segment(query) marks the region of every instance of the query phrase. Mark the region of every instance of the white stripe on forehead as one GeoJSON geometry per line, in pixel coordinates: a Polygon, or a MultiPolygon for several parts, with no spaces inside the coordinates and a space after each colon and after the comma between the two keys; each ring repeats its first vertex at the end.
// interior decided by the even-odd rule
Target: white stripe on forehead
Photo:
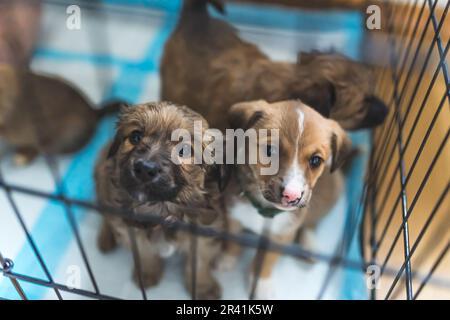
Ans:
{"type": "Polygon", "coordinates": [[[291,166],[287,172],[285,178],[286,186],[290,186],[292,188],[299,189],[301,190],[305,184],[305,179],[303,170],[300,167],[298,160],[299,146],[299,142],[303,133],[304,129],[304,119],[305,115],[301,110],[297,108],[296,110],[298,117],[298,128],[299,128],[295,146],[295,152],[291,166]]]}
{"type": "Polygon", "coordinates": [[[299,135],[298,137],[300,138],[304,130],[304,114],[301,110],[297,109],[296,109],[298,116],[299,135]]]}
{"type": "Polygon", "coordinates": [[[304,114],[301,110],[297,108],[296,110],[298,117],[298,133],[296,141],[295,149],[294,164],[294,166],[298,155],[299,143],[301,137],[304,130],[304,114]]]}

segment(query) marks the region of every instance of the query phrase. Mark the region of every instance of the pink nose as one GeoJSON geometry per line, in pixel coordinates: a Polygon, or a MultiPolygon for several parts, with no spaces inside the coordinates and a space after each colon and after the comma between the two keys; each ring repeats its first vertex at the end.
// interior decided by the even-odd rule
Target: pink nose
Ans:
{"type": "Polygon", "coordinates": [[[294,189],[286,188],[283,192],[282,194],[283,198],[284,201],[289,203],[295,201],[302,198],[303,192],[298,190],[299,189],[294,189]]]}

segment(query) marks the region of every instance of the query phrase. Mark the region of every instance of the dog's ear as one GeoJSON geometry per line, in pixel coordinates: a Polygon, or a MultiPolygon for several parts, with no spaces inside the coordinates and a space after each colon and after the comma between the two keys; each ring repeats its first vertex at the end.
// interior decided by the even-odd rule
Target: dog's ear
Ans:
{"type": "Polygon", "coordinates": [[[387,116],[388,109],[384,102],[378,98],[374,96],[368,96],[363,100],[364,108],[367,112],[366,115],[360,125],[360,128],[371,128],[381,124],[387,116]]]}
{"type": "Polygon", "coordinates": [[[311,107],[318,112],[324,117],[329,118],[332,108],[336,102],[336,92],[335,87],[330,81],[324,81],[319,83],[315,83],[308,87],[300,93],[299,93],[297,97],[291,97],[294,98],[299,98],[302,102],[311,107]]]}
{"type": "Polygon", "coordinates": [[[263,100],[259,100],[257,101],[245,102],[237,103],[231,107],[228,113],[228,121],[232,128],[236,129],[240,128],[245,130],[255,125],[258,121],[264,117],[264,109],[267,104],[267,102],[263,100]]]}
{"type": "Polygon", "coordinates": [[[107,157],[108,159],[114,157],[119,149],[123,139],[121,134],[119,133],[121,132],[117,132],[112,143],[111,144],[108,151],[107,157]]]}
{"type": "Polygon", "coordinates": [[[330,138],[331,152],[331,160],[330,171],[333,172],[337,169],[341,167],[345,162],[352,152],[352,144],[350,139],[347,134],[336,122],[332,121],[333,123],[333,128],[332,133],[330,138]]]}

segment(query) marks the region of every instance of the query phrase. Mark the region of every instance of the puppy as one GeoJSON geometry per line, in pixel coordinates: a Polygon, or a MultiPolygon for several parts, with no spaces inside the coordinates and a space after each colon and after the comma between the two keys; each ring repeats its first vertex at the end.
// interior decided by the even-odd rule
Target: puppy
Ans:
{"type": "MultiPolygon", "coordinates": [[[[199,139],[198,132],[194,132],[194,121],[202,122],[202,135],[209,126],[200,115],[185,107],[162,102],[145,104],[124,108],[120,115],[114,140],[110,146],[103,151],[96,167],[95,174],[98,202],[106,207],[127,209],[139,215],[152,214],[171,221],[178,220],[206,225],[215,228],[223,228],[224,218],[218,183],[220,177],[216,165],[192,164],[182,160],[192,160],[186,150],[186,146],[190,149],[194,142],[177,150],[177,142],[171,141],[171,135],[174,130],[181,129],[187,130],[194,139],[199,139]],[[180,159],[179,165],[172,160],[174,155],[180,159]]],[[[136,239],[141,260],[143,282],[146,287],[156,285],[160,279],[163,271],[163,258],[178,250],[187,256],[185,267],[185,282],[188,290],[192,289],[192,259],[190,247],[190,235],[182,232],[175,233],[166,231],[158,227],[136,224],[103,211],[104,220],[98,239],[98,244],[101,251],[108,252],[118,244],[130,248],[129,227],[135,228],[136,239]]],[[[197,277],[196,291],[198,299],[216,299],[220,297],[221,290],[211,271],[211,267],[221,248],[221,244],[217,239],[198,237],[197,277]]],[[[137,281],[136,268],[133,277],[137,281]]],[[[202,152],[206,145],[202,143],[202,152]]]]}
{"type": "Polygon", "coordinates": [[[301,54],[297,63],[273,62],[255,46],[240,39],[236,30],[224,21],[210,17],[207,10],[207,2],[213,4],[218,10],[223,12],[223,6],[219,0],[185,0],[183,11],[178,26],[166,44],[161,65],[162,87],[162,99],[184,104],[195,106],[195,110],[204,116],[212,127],[225,129],[227,124],[223,120],[223,114],[227,112],[230,106],[239,102],[263,99],[269,102],[274,102],[292,99],[300,99],[324,115],[338,121],[344,129],[356,129],[376,126],[384,120],[387,110],[384,104],[373,95],[373,81],[370,71],[360,64],[347,59],[337,54],[301,54]]]}
{"type": "MultiPolygon", "coordinates": [[[[259,101],[240,103],[233,106],[228,113],[232,128],[259,129],[279,129],[279,141],[258,138],[258,147],[278,162],[278,170],[275,174],[263,175],[261,169],[268,166],[259,161],[254,164],[247,163],[235,166],[236,173],[225,195],[227,207],[233,219],[240,223],[233,223],[235,233],[240,226],[259,234],[265,233],[275,242],[287,244],[291,243],[300,227],[305,226],[311,228],[330,208],[336,200],[342,187],[342,175],[336,171],[343,163],[351,148],[351,142],[344,131],[336,121],[324,118],[317,112],[298,100],[292,100],[272,103],[261,100],[259,101]]],[[[267,252],[261,268],[260,278],[255,293],[255,299],[265,299],[274,297],[271,282],[271,274],[280,254],[275,252],[267,252]]],[[[232,262],[240,251],[232,246],[224,263],[232,262]]],[[[248,143],[243,150],[248,153],[248,143]]],[[[254,263],[252,268],[251,280],[253,277],[254,263]]],[[[255,257],[254,264],[259,262],[255,257]]]]}
{"type": "Polygon", "coordinates": [[[95,110],[87,99],[80,91],[61,79],[44,75],[39,75],[24,69],[17,69],[5,64],[0,64],[0,137],[16,149],[15,163],[20,164],[26,164],[33,160],[35,156],[42,152],[49,154],[60,154],[76,152],[86,144],[96,129],[97,123],[102,116],[119,110],[121,102],[113,102],[104,106],[99,110],[95,110]]]}
{"type": "Polygon", "coordinates": [[[41,0],[17,0],[15,1],[0,1],[0,63],[6,63],[18,66],[28,65],[39,30],[39,24],[41,16],[41,0]]]}

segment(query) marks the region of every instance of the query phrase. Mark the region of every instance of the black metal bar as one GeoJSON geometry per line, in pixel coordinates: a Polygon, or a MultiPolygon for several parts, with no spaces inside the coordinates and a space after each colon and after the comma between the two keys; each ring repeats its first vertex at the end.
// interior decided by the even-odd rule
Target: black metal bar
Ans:
{"type": "Polygon", "coordinates": [[[401,276],[406,265],[406,263],[410,261],[427,230],[440,207],[446,197],[448,193],[450,188],[450,184],[447,184],[447,186],[442,193],[426,221],[419,234],[411,249],[410,255],[401,267],[392,284],[385,298],[388,299],[401,276]]]}
{"type": "MultiPolygon", "coordinates": [[[[441,62],[443,62],[443,66],[442,69],[446,85],[448,86],[450,84],[450,80],[447,63],[446,59],[446,55],[443,49],[442,42],[440,34],[441,27],[445,21],[447,12],[450,5],[450,1],[448,1],[443,14],[440,22],[439,27],[436,20],[435,9],[435,5],[436,4],[432,5],[430,0],[428,0],[428,3],[431,13],[433,29],[437,37],[437,46],[441,62]]],[[[447,91],[447,97],[450,105],[450,90],[447,91]]]]}
{"type": "Polygon", "coordinates": [[[12,272],[7,272],[2,268],[0,268],[0,272],[6,272],[3,274],[7,277],[16,279],[30,283],[50,288],[55,290],[62,291],[87,297],[95,299],[108,300],[120,300],[118,298],[102,294],[99,294],[82,289],[70,288],[65,285],[53,282],[47,281],[37,278],[12,272]]]}
{"type": "MultiPolygon", "coordinates": [[[[192,224],[180,221],[168,222],[161,218],[150,213],[137,215],[134,216],[132,212],[111,207],[102,206],[81,200],[69,198],[62,198],[58,195],[13,184],[6,186],[0,179],[0,187],[7,188],[12,191],[57,201],[68,201],[74,205],[99,212],[107,212],[114,215],[131,218],[141,224],[148,223],[152,225],[156,223],[160,225],[164,228],[171,228],[178,230],[189,232],[192,224]]],[[[316,259],[331,264],[339,264],[343,267],[355,270],[359,270],[366,269],[369,264],[356,261],[351,259],[339,257],[337,260],[332,256],[307,250],[297,245],[292,244],[286,245],[267,239],[267,251],[280,252],[286,255],[302,259],[316,259]]],[[[246,233],[235,234],[222,231],[218,231],[209,227],[197,226],[196,232],[198,236],[216,238],[220,241],[232,241],[242,246],[257,249],[260,241],[253,236],[246,233]]],[[[395,275],[398,270],[387,268],[385,273],[395,275]]],[[[444,278],[440,282],[445,283],[444,278]]]]}
{"type": "Polygon", "coordinates": [[[420,294],[427,283],[428,283],[435,271],[438,267],[442,261],[449,250],[450,248],[450,239],[447,243],[446,247],[442,250],[437,259],[433,265],[430,271],[417,290],[414,296],[414,300],[416,300],[420,294]]]}
{"type": "MultiPolygon", "coordinates": [[[[39,264],[43,270],[46,276],[50,282],[54,283],[53,279],[48,268],[45,263],[33,238],[30,233],[20,212],[17,205],[14,200],[11,193],[11,188],[5,183],[2,171],[0,170],[0,183],[3,187],[9,203],[24,232],[28,242],[30,244],[31,248],[37,259],[39,264]]],[[[59,292],[57,288],[53,288],[58,299],[62,301],[62,297],[59,292]]]]}
{"type": "Polygon", "coordinates": [[[198,238],[197,240],[196,232],[197,224],[195,220],[194,219],[191,228],[190,244],[191,264],[192,273],[191,278],[191,299],[196,301],[197,297],[197,272],[198,272],[197,268],[198,250],[198,238]]]}
{"type": "MultiPolygon", "coordinates": [[[[434,157],[432,162],[427,171],[424,178],[421,183],[417,192],[413,199],[413,200],[407,214],[406,221],[410,217],[421,194],[424,188],[439,157],[444,149],[446,143],[450,135],[450,129],[442,142],[440,146],[438,151],[434,157]]],[[[403,223],[399,229],[399,230],[394,238],[394,240],[390,247],[390,249],[387,254],[381,270],[382,272],[384,267],[387,265],[389,258],[390,258],[396,243],[400,234],[401,229],[403,228],[403,223]]]]}
{"type": "MultiPolygon", "coordinates": [[[[96,293],[100,293],[99,288],[90,264],[88,258],[86,251],[82,242],[77,223],[72,210],[70,202],[63,201],[64,210],[70,226],[73,233],[74,233],[76,242],[85,266],[88,272],[88,275],[96,293]]],[[[58,194],[64,197],[65,192],[64,189],[64,185],[60,177],[58,170],[58,166],[56,160],[50,155],[45,155],[44,158],[53,178],[58,194]]]]}
{"type": "MultiPolygon", "coordinates": [[[[434,42],[438,40],[438,34],[435,34],[428,50],[425,61],[416,84],[413,95],[411,96],[410,103],[406,109],[406,112],[404,116],[401,120],[401,128],[403,129],[404,124],[410,114],[413,97],[416,95],[430,57],[431,55],[434,42]]],[[[411,74],[414,68],[421,47],[423,43],[424,37],[429,24],[431,20],[431,13],[429,18],[428,18],[426,27],[422,34],[418,45],[414,54],[413,59],[407,73],[405,82],[398,99],[399,108],[401,108],[401,103],[402,99],[407,87],[409,79],[411,79],[411,74]]],[[[384,157],[384,153],[380,159],[391,159],[392,156],[395,149],[395,144],[392,144],[391,152],[389,152],[389,156],[384,157]]],[[[376,167],[377,171],[385,172],[387,166],[389,162],[385,161],[385,165],[383,169],[376,167]]],[[[450,1],[444,10],[443,17],[445,17],[448,11],[450,5],[450,1]]],[[[445,19],[442,19],[441,22],[437,28],[439,31],[442,27],[445,19]]],[[[384,175],[380,175],[380,179],[385,177],[384,175]]],[[[390,141],[384,139],[381,141],[390,141]]],[[[391,72],[395,72],[394,68],[391,72]]],[[[397,79],[399,76],[397,73],[397,79]]],[[[392,123],[394,119],[393,116],[392,123]]],[[[435,6],[437,2],[436,0],[435,6]]]]}
{"type": "MultiPolygon", "coordinates": [[[[425,3],[423,3],[419,16],[414,27],[412,35],[411,35],[409,43],[406,49],[406,53],[402,63],[406,63],[409,53],[411,49],[412,43],[416,33],[425,7],[425,3]]],[[[386,124],[380,134],[377,138],[378,141],[389,141],[389,140],[390,134],[391,131],[394,126],[394,117],[393,117],[388,127],[386,124]],[[390,128],[387,131],[384,128],[390,128]]],[[[377,169],[380,161],[384,158],[382,154],[384,155],[384,151],[380,154],[377,149],[377,146],[375,146],[376,153],[381,155],[375,160],[374,168],[377,169]]],[[[380,144],[380,147],[387,148],[387,144],[380,144]]],[[[388,28],[393,26],[389,18],[388,21],[389,23],[388,28]]],[[[402,66],[399,74],[403,74],[403,66],[402,66]]],[[[395,50],[395,43],[394,45],[391,50],[395,50]]],[[[393,15],[390,11],[389,13],[393,15]]],[[[393,95],[391,98],[393,99],[393,95]]]]}
{"type": "Polygon", "coordinates": [[[256,291],[260,278],[263,264],[265,260],[266,255],[268,246],[267,235],[270,231],[271,224],[269,220],[264,223],[262,235],[263,236],[259,237],[258,246],[256,251],[256,255],[253,262],[253,279],[251,279],[250,287],[249,300],[254,300],[256,291]]]}
{"type": "MultiPolygon", "coordinates": [[[[16,291],[22,300],[28,300],[28,299],[26,295],[17,279],[13,278],[9,278],[16,291]]],[[[13,262],[9,260],[4,258],[2,254],[0,252],[0,264],[2,268],[4,273],[8,273],[12,271],[12,269],[13,265],[11,265],[13,262]]]]}
{"type": "MultiPolygon", "coordinates": [[[[346,218],[345,227],[342,234],[342,238],[337,247],[333,255],[334,259],[341,257],[345,257],[351,244],[359,223],[358,222],[361,211],[362,213],[361,206],[363,200],[366,196],[367,188],[365,187],[362,192],[358,204],[358,208],[354,208],[350,207],[346,218]]],[[[330,283],[333,276],[337,270],[338,265],[330,265],[326,274],[323,281],[316,300],[322,300],[330,283]]]]}
{"type": "Polygon", "coordinates": [[[134,264],[136,273],[137,273],[137,277],[143,300],[147,300],[147,296],[143,280],[142,274],[141,259],[140,257],[138,243],[137,243],[135,231],[133,227],[128,227],[128,233],[130,240],[134,264]]]}
{"type": "MultiPolygon", "coordinates": [[[[441,101],[440,106],[437,111],[434,115],[433,119],[421,144],[410,169],[405,181],[407,183],[412,175],[416,166],[424,148],[426,142],[434,126],[442,108],[443,104],[445,100],[445,94],[441,101]]],[[[434,166],[438,159],[445,145],[448,140],[450,131],[448,131],[432,161],[423,180],[422,181],[417,193],[414,197],[411,207],[414,208],[416,202],[429,178],[434,166]]],[[[390,222],[386,223],[386,224],[377,246],[379,248],[384,239],[388,229],[390,222]]],[[[398,205],[395,205],[391,214],[392,215],[398,205]]],[[[390,255],[388,253],[387,260],[390,255]]],[[[395,239],[394,242],[395,245],[395,239]]]]}
{"type": "MultiPolygon", "coordinates": [[[[434,73],[421,105],[412,125],[405,143],[403,154],[405,154],[411,141],[413,133],[414,133],[417,126],[420,118],[425,108],[426,102],[436,81],[440,69],[442,65],[442,61],[440,61],[434,73]]],[[[387,202],[387,198],[392,187],[394,182],[395,175],[392,175],[387,187],[386,186],[381,206],[378,212],[384,212],[384,209],[387,202]]],[[[416,93],[418,86],[416,87],[407,109],[409,111],[412,104],[413,98],[416,93]]],[[[446,45],[445,53],[448,53],[450,46],[450,40],[446,45]]],[[[406,114],[404,119],[403,124],[405,123],[409,114],[407,110],[408,114],[406,114]]],[[[400,198],[400,192],[396,199],[397,199],[395,203],[396,205],[400,198]]],[[[383,177],[377,184],[382,184],[384,177],[383,177]]],[[[387,159],[389,159],[393,156],[393,151],[387,159]]],[[[418,85],[422,77],[423,76],[419,76],[418,85]]],[[[391,212],[395,210],[396,206],[391,212]]],[[[424,71],[425,67],[421,70],[424,71]]],[[[394,151],[395,147],[391,150],[394,151]]],[[[409,179],[409,175],[407,181],[407,183],[409,179]]]]}
{"type": "MultiPolygon", "coordinates": [[[[405,180],[405,165],[404,160],[402,155],[403,145],[402,129],[401,124],[400,111],[400,102],[397,90],[398,80],[396,73],[397,59],[393,51],[391,55],[392,78],[394,85],[394,92],[395,112],[394,116],[396,120],[398,127],[397,144],[399,153],[400,161],[399,170],[400,180],[402,192],[402,208],[403,220],[406,217],[408,208],[406,189],[405,180]]],[[[413,295],[411,271],[411,265],[409,261],[406,266],[405,272],[406,276],[406,295],[408,300],[412,299],[413,295]]],[[[406,260],[410,253],[409,234],[409,228],[406,220],[403,228],[404,242],[404,253],[405,258],[406,260]]],[[[394,43],[395,39],[391,42],[394,43]]]]}

